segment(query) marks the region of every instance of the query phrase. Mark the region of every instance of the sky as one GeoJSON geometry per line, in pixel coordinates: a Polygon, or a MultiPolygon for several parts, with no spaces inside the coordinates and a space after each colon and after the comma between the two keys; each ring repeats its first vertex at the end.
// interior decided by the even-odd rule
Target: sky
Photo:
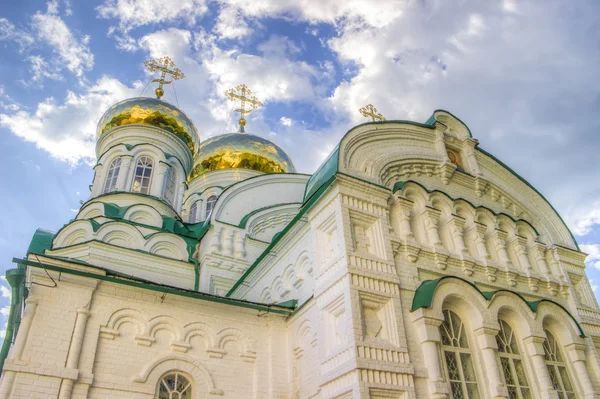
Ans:
{"type": "MultiPolygon", "coordinates": [[[[86,0],[22,1],[0,0],[0,146],[5,152],[0,158],[0,273],[14,266],[10,259],[23,256],[36,227],[56,230],[75,216],[81,201],[87,201],[95,162],[95,128],[100,116],[113,103],[133,96],[152,96],[151,75],[142,67],[145,60],[168,55],[185,74],[185,79],[165,87],[165,100],[177,105],[194,120],[202,139],[236,130],[232,107],[222,92],[244,82],[265,105],[248,116],[247,131],[273,140],[289,154],[299,172],[313,173],[350,127],[365,121],[357,109],[372,102],[386,118],[425,122],[435,109],[447,109],[466,123],[481,147],[499,158],[535,186],[558,210],[587,254],[587,271],[596,295],[600,297],[600,134],[600,78],[600,3],[596,0],[561,1],[551,0],[173,0],[86,0]]],[[[0,322],[6,322],[10,292],[4,280],[0,292],[0,322]]]]}

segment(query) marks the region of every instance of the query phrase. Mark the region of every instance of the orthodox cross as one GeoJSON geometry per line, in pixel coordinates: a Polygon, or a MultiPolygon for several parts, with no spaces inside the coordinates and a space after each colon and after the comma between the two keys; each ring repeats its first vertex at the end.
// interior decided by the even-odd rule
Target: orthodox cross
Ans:
{"type": "Polygon", "coordinates": [[[386,120],[384,116],[380,113],[378,113],[377,109],[371,104],[369,104],[364,107],[359,109],[359,111],[363,116],[367,118],[371,118],[373,122],[374,121],[378,120],[380,121],[384,121],[386,120]]]}
{"type": "Polygon", "coordinates": [[[246,124],[245,115],[250,113],[253,110],[261,107],[262,103],[258,100],[256,96],[253,96],[251,91],[245,84],[241,84],[231,89],[225,91],[224,93],[227,98],[232,101],[240,100],[241,104],[239,109],[234,110],[234,112],[238,112],[242,115],[238,123],[239,127],[239,132],[244,133],[244,127],[246,124]],[[246,105],[250,105],[251,109],[246,109],[246,105]]]}
{"type": "Polygon", "coordinates": [[[159,85],[155,92],[158,100],[164,95],[163,85],[172,83],[175,80],[179,80],[185,77],[179,68],[176,68],[174,62],[167,56],[160,58],[156,60],[149,60],[144,62],[144,64],[149,71],[152,72],[160,71],[161,75],[160,79],[155,79],[151,81],[159,84],[159,85]],[[165,80],[167,74],[172,76],[172,80],[165,80]]]}

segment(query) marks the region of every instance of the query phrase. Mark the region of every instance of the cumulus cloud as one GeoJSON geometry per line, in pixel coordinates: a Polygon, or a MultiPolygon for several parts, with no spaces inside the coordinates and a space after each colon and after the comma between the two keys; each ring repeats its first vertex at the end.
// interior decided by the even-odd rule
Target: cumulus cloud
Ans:
{"type": "Polygon", "coordinates": [[[95,157],[94,150],[96,125],[103,112],[112,104],[125,98],[139,94],[139,84],[132,88],[126,86],[114,78],[102,77],[93,86],[89,87],[80,95],[69,90],[62,103],[50,97],[38,104],[35,110],[31,112],[23,110],[12,113],[0,113],[0,126],[7,128],[17,136],[28,142],[32,142],[55,157],[73,164],[82,161],[91,162],[95,157]]]}
{"type": "Polygon", "coordinates": [[[287,117],[281,117],[280,119],[280,123],[283,125],[288,127],[292,125],[292,119],[287,117]]]}
{"type": "Polygon", "coordinates": [[[600,201],[598,202],[594,202],[586,206],[581,206],[575,207],[569,210],[566,215],[567,219],[572,231],[575,235],[582,236],[589,234],[595,226],[600,225],[600,201]]]}
{"type": "Polygon", "coordinates": [[[600,244],[580,244],[580,248],[583,252],[588,253],[588,257],[587,257],[585,262],[588,267],[593,267],[600,270],[600,244]]]}
{"type": "Polygon", "coordinates": [[[38,38],[44,41],[50,46],[65,65],[67,69],[79,77],[83,76],[84,71],[90,70],[94,64],[94,57],[89,48],[90,36],[85,35],[77,39],[70,29],[58,14],[58,6],[56,2],[49,2],[47,12],[45,13],[37,12],[33,17],[33,27],[37,33],[38,38]]]}
{"type": "Polygon", "coordinates": [[[25,85],[37,84],[41,85],[42,81],[47,78],[53,80],[61,80],[62,76],[60,73],[52,71],[49,65],[43,57],[38,55],[32,55],[27,58],[27,60],[30,64],[30,70],[32,74],[31,81],[29,82],[24,82],[25,85]]]}
{"type": "Polygon", "coordinates": [[[15,25],[5,18],[0,18],[0,40],[9,40],[17,42],[20,46],[24,47],[32,44],[35,40],[33,36],[25,30],[16,28],[15,25]]]}
{"type": "Polygon", "coordinates": [[[107,0],[105,3],[97,8],[99,16],[103,18],[115,18],[119,20],[119,30],[126,32],[136,27],[164,22],[172,22],[176,20],[184,20],[193,25],[197,18],[207,11],[206,0],[170,0],[168,4],[161,0],[107,0]]]}

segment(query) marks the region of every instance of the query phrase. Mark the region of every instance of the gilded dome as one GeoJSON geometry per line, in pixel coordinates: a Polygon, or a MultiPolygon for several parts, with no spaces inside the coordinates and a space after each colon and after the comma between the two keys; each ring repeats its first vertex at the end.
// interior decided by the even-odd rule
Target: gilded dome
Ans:
{"type": "Polygon", "coordinates": [[[153,126],[167,131],[173,134],[186,144],[194,155],[199,147],[199,136],[195,126],[188,116],[176,107],[168,103],[158,99],[146,97],[137,97],[124,100],[115,104],[108,109],[100,119],[97,129],[97,137],[98,137],[116,127],[135,124],[153,126]]]}
{"type": "Polygon", "coordinates": [[[265,138],[245,133],[233,133],[216,136],[205,141],[200,144],[200,150],[196,158],[189,180],[193,179],[210,171],[224,169],[248,169],[266,173],[294,173],[296,170],[289,156],[278,146],[265,138]]]}

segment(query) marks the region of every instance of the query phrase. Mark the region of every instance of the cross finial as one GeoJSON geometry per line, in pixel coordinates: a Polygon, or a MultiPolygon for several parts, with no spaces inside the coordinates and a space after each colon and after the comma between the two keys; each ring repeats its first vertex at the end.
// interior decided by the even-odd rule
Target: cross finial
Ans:
{"type": "Polygon", "coordinates": [[[179,80],[185,77],[179,68],[176,68],[174,63],[167,55],[156,60],[149,60],[144,62],[144,64],[149,71],[152,72],[160,71],[161,75],[160,79],[155,79],[151,81],[159,84],[159,85],[155,92],[158,100],[164,95],[163,85],[172,83],[175,80],[179,80]],[[167,74],[172,75],[172,81],[165,80],[167,74]]]}
{"type": "Polygon", "coordinates": [[[359,111],[363,116],[367,118],[371,118],[373,122],[374,121],[378,120],[380,121],[384,121],[386,120],[384,116],[380,113],[378,113],[377,109],[371,104],[369,104],[364,107],[360,108],[359,111]]]}
{"type": "Polygon", "coordinates": [[[234,110],[234,112],[239,112],[241,115],[240,119],[238,123],[239,127],[239,132],[244,134],[244,127],[246,123],[245,115],[250,113],[253,110],[261,107],[262,103],[258,100],[256,96],[253,96],[251,91],[245,84],[241,84],[231,89],[225,91],[224,94],[232,101],[240,100],[241,104],[239,109],[234,110]],[[250,109],[246,109],[246,104],[252,108],[250,109]]]}

